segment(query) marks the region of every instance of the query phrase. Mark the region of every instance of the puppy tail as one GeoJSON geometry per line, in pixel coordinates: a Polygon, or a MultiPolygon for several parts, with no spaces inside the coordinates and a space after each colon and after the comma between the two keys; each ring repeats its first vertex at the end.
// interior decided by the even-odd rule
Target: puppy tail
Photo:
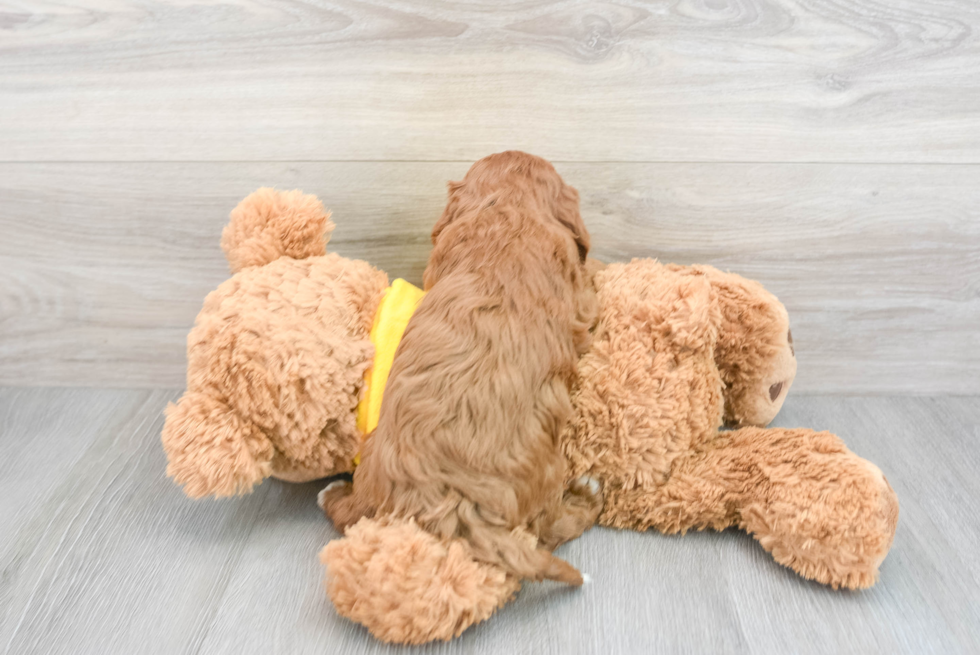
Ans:
{"type": "Polygon", "coordinates": [[[289,191],[280,191],[270,188],[261,188],[243,199],[231,213],[229,223],[223,230],[221,244],[233,272],[237,272],[243,268],[264,265],[284,256],[299,259],[326,254],[326,244],[335,226],[330,219],[330,214],[316,197],[297,190],[289,191]]]}
{"type": "Polygon", "coordinates": [[[468,540],[476,558],[499,566],[516,578],[537,581],[546,579],[560,582],[573,586],[582,586],[584,577],[575,567],[544,549],[537,547],[537,538],[520,528],[512,530],[483,523],[469,526],[468,540]]]}

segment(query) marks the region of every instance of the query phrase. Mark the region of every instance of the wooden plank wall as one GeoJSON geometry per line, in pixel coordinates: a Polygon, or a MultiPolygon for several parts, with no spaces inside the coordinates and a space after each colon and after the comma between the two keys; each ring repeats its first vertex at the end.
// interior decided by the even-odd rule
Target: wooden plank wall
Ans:
{"type": "Polygon", "coordinates": [[[980,4],[972,0],[688,0],[589,2],[221,1],[81,0],[0,4],[0,384],[177,388],[183,382],[183,341],[205,294],[228,275],[217,241],[228,212],[239,199],[258,186],[298,187],[321,196],[336,214],[334,249],[418,282],[428,249],[428,230],[442,207],[446,180],[458,178],[472,161],[491,152],[518,147],[549,158],[579,191],[598,257],[610,260],[652,255],[669,261],[708,263],[760,279],[789,306],[801,366],[796,391],[828,393],[980,394],[980,4]]]}

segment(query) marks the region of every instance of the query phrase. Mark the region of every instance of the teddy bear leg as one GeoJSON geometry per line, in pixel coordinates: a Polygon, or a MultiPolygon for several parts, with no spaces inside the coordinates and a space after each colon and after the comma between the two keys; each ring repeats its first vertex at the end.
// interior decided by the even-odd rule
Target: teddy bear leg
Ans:
{"type": "Polygon", "coordinates": [[[739,498],[738,525],[753,535],[775,560],[805,577],[836,588],[843,587],[853,589],[870,587],[877,579],[879,567],[891,546],[898,519],[898,499],[879,468],[849,451],[838,437],[830,433],[801,429],[776,429],[746,428],[728,433],[725,446],[709,454],[708,459],[718,464],[718,471],[733,481],[733,491],[739,498]]]}
{"type": "Polygon", "coordinates": [[[387,517],[379,519],[365,519],[350,527],[344,538],[332,540],[322,551],[320,557],[326,568],[327,591],[339,614],[363,625],[376,637],[385,642],[418,645],[438,640],[445,641],[458,636],[471,626],[487,619],[514,596],[520,587],[520,582],[500,567],[477,561],[466,539],[442,540],[423,530],[414,521],[387,517]]]}
{"type": "Polygon", "coordinates": [[[210,393],[187,391],[177,403],[168,405],[165,412],[166,420],[161,437],[168,459],[167,474],[183,487],[188,497],[197,498],[212,494],[219,497],[247,493],[270,474],[274,450],[265,433],[255,424],[242,416],[223,400],[210,393]]]}
{"type": "Polygon", "coordinates": [[[582,476],[571,482],[562,499],[561,513],[555,521],[539,532],[539,546],[552,551],[565,542],[575,539],[595,524],[603,505],[603,496],[601,486],[598,480],[587,476],[582,476]]]}

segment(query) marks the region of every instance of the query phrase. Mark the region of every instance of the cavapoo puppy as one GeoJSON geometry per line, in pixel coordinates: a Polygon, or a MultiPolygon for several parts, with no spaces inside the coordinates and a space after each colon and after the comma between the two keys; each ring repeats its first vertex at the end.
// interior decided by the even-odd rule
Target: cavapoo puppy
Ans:
{"type": "Polygon", "coordinates": [[[550,551],[591,527],[602,506],[598,483],[585,478],[564,490],[564,460],[559,448],[559,435],[572,413],[569,392],[579,357],[587,348],[598,305],[584,270],[590,239],[580,215],[577,191],[565,184],[549,162],[526,153],[511,151],[492,155],[474,163],[461,182],[449,183],[449,201],[432,234],[434,246],[424,277],[427,292],[408,325],[396,354],[384,395],[378,426],[366,441],[352,482],[335,485],[321,493],[321,505],[340,531],[364,516],[414,517],[421,528],[441,538],[466,538],[478,560],[499,565],[518,578],[582,584],[582,574],[550,551]],[[538,537],[537,549],[512,532],[519,527],[538,537]]]}

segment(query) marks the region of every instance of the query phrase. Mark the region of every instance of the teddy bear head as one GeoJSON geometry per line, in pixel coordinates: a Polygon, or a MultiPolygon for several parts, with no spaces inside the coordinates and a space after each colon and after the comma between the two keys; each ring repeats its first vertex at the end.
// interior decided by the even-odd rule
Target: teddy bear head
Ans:
{"type": "Polygon", "coordinates": [[[765,426],[776,416],[795,377],[796,366],[789,335],[788,316],[782,304],[756,282],[706,266],[665,265],[653,259],[636,259],[630,262],[602,265],[590,260],[587,264],[599,299],[600,313],[591,348],[581,359],[572,400],[577,410],[563,440],[570,480],[582,474],[598,475],[604,483],[628,489],[658,486],[669,476],[674,458],[713,438],[721,426],[765,426]]]}
{"type": "MultiPolygon", "coordinates": [[[[654,260],[642,259],[623,265],[620,286],[627,284],[629,295],[639,308],[652,308],[669,327],[667,341],[675,348],[710,348],[722,383],[724,400],[723,423],[729,427],[756,426],[763,427],[769,424],[779,412],[795,379],[797,366],[788,314],[782,303],[758,282],[705,265],[684,266],[673,264],[662,265],[654,260]],[[651,294],[641,287],[658,290],[651,294]]],[[[621,318],[628,322],[637,316],[621,318]]]]}
{"type": "Polygon", "coordinates": [[[719,310],[718,333],[714,356],[724,385],[724,420],[727,426],[767,426],[779,412],[795,379],[797,366],[788,314],[782,303],[758,282],[708,266],[694,266],[687,269],[689,274],[705,276],[711,285],[715,302],[719,310]]]}

